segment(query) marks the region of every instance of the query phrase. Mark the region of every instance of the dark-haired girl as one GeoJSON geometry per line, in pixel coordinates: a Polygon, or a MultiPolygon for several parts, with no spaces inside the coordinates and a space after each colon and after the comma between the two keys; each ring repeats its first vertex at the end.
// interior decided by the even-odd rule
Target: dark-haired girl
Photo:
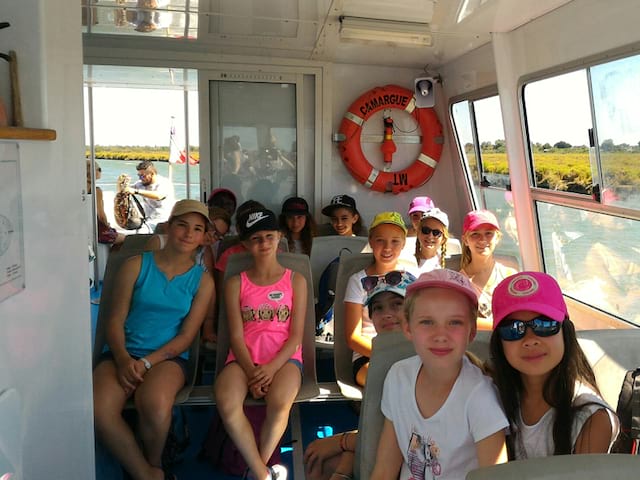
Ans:
{"type": "Polygon", "coordinates": [[[279,219],[280,227],[283,234],[287,240],[289,252],[300,253],[310,256],[314,236],[316,227],[315,222],[310,213],[308,203],[302,197],[293,197],[284,201],[279,219]]]}
{"type": "Polygon", "coordinates": [[[491,339],[492,372],[510,425],[511,435],[506,436],[510,459],[522,459],[566,454],[607,453],[618,433],[619,422],[611,408],[602,398],[597,386],[594,374],[577,340],[560,287],[551,276],[538,272],[522,272],[504,279],[494,290],[492,302],[494,329],[491,339]]]}

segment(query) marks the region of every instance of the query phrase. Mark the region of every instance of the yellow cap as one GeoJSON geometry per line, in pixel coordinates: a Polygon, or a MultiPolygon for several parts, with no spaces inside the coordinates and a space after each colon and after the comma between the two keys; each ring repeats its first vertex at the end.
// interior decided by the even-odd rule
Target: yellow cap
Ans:
{"type": "Polygon", "coordinates": [[[397,212],[381,212],[375,216],[369,228],[370,231],[376,227],[382,224],[391,224],[400,227],[403,231],[406,236],[407,230],[401,214],[397,212]]]}

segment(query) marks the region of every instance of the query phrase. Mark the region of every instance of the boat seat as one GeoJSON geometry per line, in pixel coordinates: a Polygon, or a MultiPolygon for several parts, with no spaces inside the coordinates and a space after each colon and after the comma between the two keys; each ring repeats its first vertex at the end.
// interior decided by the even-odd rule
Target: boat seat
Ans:
{"type": "Polygon", "coordinates": [[[640,366],[640,329],[584,330],[577,331],[578,341],[594,371],[598,387],[604,399],[615,409],[626,372],[640,366]]]}
{"type": "Polygon", "coordinates": [[[154,234],[135,234],[127,235],[119,251],[130,250],[138,250],[138,254],[139,253],[144,250],[146,244],[153,235],[154,234]]]}
{"type": "Polygon", "coordinates": [[[516,478],[520,480],[599,480],[603,478],[618,479],[628,479],[637,478],[640,467],[640,456],[623,454],[576,454],[574,455],[564,455],[536,458],[524,460],[512,461],[504,464],[481,468],[472,471],[467,474],[466,480],[504,480],[516,478]]]}
{"type": "MultiPolygon", "coordinates": [[[[125,241],[119,250],[110,254],[107,264],[103,283],[97,320],[96,331],[93,353],[93,368],[96,363],[106,344],[106,326],[111,310],[111,302],[119,269],[127,258],[143,253],[144,244],[152,236],[139,234],[126,237],[146,237],[146,239],[136,238],[132,241],[125,241]]],[[[187,377],[185,385],[176,396],[175,404],[183,403],[188,399],[195,382],[199,350],[199,333],[194,339],[189,350],[189,357],[187,365],[187,377]]],[[[127,407],[133,406],[133,402],[128,402],[127,407]]]]}
{"type": "Polygon", "coordinates": [[[314,238],[310,258],[313,279],[314,297],[317,298],[319,293],[319,283],[321,275],[330,262],[344,251],[351,253],[360,253],[368,242],[368,237],[350,237],[333,235],[314,238]]]}
{"type": "Polygon", "coordinates": [[[344,298],[348,282],[351,275],[365,268],[373,263],[373,255],[369,253],[362,254],[350,254],[342,255],[340,260],[336,285],[336,295],[334,303],[334,367],[336,380],[343,395],[349,399],[360,400],[362,396],[362,388],[355,381],[353,377],[352,357],[353,351],[348,345],[345,333],[344,304],[344,298]]]}
{"type": "MultiPolygon", "coordinates": [[[[308,255],[284,252],[276,254],[280,264],[304,276],[307,283],[307,308],[303,340],[303,381],[295,401],[300,402],[317,397],[320,392],[317,382],[315,355],[315,313],[312,289],[311,269],[308,255]]],[[[220,304],[218,323],[217,342],[216,375],[221,371],[225,364],[230,345],[229,327],[223,297],[220,304]]],[[[250,267],[254,261],[249,253],[244,252],[232,255],[229,259],[225,273],[225,281],[250,267]]],[[[248,397],[245,404],[263,404],[263,400],[257,401],[248,397]]]]}
{"type": "MultiPolygon", "coordinates": [[[[416,354],[413,345],[401,332],[391,332],[378,335],[373,339],[372,355],[369,366],[359,422],[359,439],[356,450],[356,457],[354,465],[355,478],[363,480],[369,478],[374,468],[379,439],[384,421],[384,417],[380,407],[384,382],[389,369],[395,362],[416,354]]],[[[477,356],[483,363],[489,359],[489,342],[491,331],[478,331],[475,339],[469,346],[468,350],[477,356]]]]}

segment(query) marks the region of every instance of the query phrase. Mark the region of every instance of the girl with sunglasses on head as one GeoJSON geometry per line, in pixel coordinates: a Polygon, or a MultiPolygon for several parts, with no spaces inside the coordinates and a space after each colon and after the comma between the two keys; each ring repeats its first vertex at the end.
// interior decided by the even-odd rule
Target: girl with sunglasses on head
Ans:
{"type": "Polygon", "coordinates": [[[424,212],[420,220],[417,225],[417,232],[415,256],[418,266],[418,274],[430,271],[437,268],[445,268],[445,259],[449,234],[448,230],[449,222],[447,214],[437,208],[433,208],[424,212]]]}
{"type": "Polygon", "coordinates": [[[463,223],[461,267],[460,272],[467,276],[476,290],[479,298],[478,321],[478,330],[490,330],[492,326],[491,300],[493,291],[497,284],[505,278],[518,271],[504,265],[494,259],[494,252],[501,238],[501,233],[498,221],[494,214],[487,210],[470,211],[466,216],[463,223]]]}
{"type": "Polygon", "coordinates": [[[492,302],[494,329],[490,342],[493,375],[510,425],[510,434],[506,437],[510,459],[522,459],[565,454],[594,453],[607,453],[618,433],[619,423],[615,414],[599,393],[594,374],[577,340],[574,326],[570,319],[560,287],[551,276],[538,272],[521,272],[503,280],[495,289],[492,302]]]}
{"type": "Polygon", "coordinates": [[[371,290],[381,281],[390,283],[402,281],[398,272],[393,272],[398,269],[398,261],[406,240],[406,227],[401,215],[397,212],[383,212],[376,215],[369,229],[369,244],[373,253],[374,261],[370,266],[352,275],[349,279],[346,290],[344,302],[345,308],[345,336],[348,346],[353,352],[353,367],[354,379],[358,385],[364,386],[371,352],[371,340],[377,334],[364,306],[367,294],[371,290]]]}
{"type": "MultiPolygon", "coordinates": [[[[306,480],[333,480],[349,478],[353,478],[353,469],[358,432],[355,430],[314,440],[304,451],[305,475],[306,480]]],[[[395,271],[389,273],[395,274],[395,280],[390,282],[379,281],[368,292],[365,304],[368,314],[371,319],[377,334],[383,334],[401,331],[401,325],[405,321],[404,302],[407,287],[416,279],[410,272],[395,271]]]]}

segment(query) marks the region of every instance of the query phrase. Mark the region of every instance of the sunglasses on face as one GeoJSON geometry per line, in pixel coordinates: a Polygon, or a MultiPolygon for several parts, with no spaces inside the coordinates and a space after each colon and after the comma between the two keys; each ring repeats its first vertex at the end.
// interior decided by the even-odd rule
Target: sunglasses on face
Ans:
{"type": "Polygon", "coordinates": [[[421,231],[423,235],[427,235],[431,234],[436,238],[440,237],[443,233],[443,231],[436,229],[430,229],[429,227],[423,226],[422,225],[421,230],[421,231]]]}
{"type": "Polygon", "coordinates": [[[367,293],[371,292],[379,283],[383,282],[390,286],[397,286],[402,282],[403,278],[403,272],[397,271],[391,271],[384,275],[367,276],[361,279],[362,284],[364,289],[367,293]]]}
{"type": "Polygon", "coordinates": [[[524,338],[527,327],[531,329],[537,337],[549,337],[557,334],[561,328],[561,322],[553,320],[545,316],[540,316],[528,321],[516,320],[508,319],[502,322],[498,328],[498,332],[501,339],[505,341],[515,341],[524,338]]]}

